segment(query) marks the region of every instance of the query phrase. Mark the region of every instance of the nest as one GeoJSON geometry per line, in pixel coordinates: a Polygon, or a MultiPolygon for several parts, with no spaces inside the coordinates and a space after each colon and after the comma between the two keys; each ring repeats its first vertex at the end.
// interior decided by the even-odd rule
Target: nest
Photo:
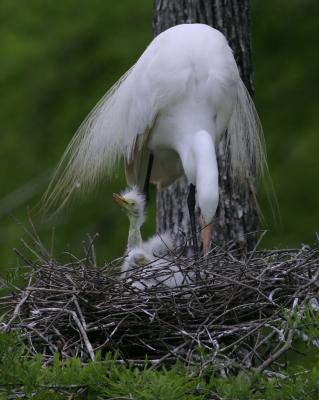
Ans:
{"type": "Polygon", "coordinates": [[[116,352],[118,362],[139,365],[147,363],[156,366],[173,363],[178,359],[188,363],[214,364],[218,368],[226,370],[252,368],[263,371],[275,365],[282,354],[290,348],[294,337],[299,332],[288,316],[306,302],[314,302],[318,295],[319,258],[318,248],[305,246],[297,250],[254,251],[242,257],[233,246],[214,247],[205,259],[196,260],[175,254],[171,262],[157,261],[150,278],[151,265],[132,272],[128,279],[120,279],[119,268],[123,260],[117,260],[102,267],[96,267],[93,242],[89,242],[85,257],[79,259],[71,254],[67,263],[58,262],[48,255],[41,243],[37,241],[37,261],[30,261],[20,254],[28,268],[26,275],[28,280],[26,287],[0,299],[0,304],[10,307],[7,318],[0,326],[3,331],[19,330],[33,354],[41,353],[47,362],[51,361],[54,353],[59,352],[62,358],[78,356],[84,361],[95,358],[97,352],[116,352]],[[186,278],[174,286],[168,287],[163,276],[172,278],[178,268],[186,278]],[[194,278],[196,269],[200,270],[199,278],[194,278]],[[143,288],[133,282],[145,282],[143,288]],[[152,278],[152,285],[145,285],[152,278]]]}

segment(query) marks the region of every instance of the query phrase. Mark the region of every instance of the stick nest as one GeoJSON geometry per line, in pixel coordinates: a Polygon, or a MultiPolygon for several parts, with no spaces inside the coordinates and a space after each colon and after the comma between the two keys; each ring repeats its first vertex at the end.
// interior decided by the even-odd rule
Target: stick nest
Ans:
{"type": "Polygon", "coordinates": [[[50,362],[54,353],[59,352],[62,358],[77,356],[83,360],[94,359],[96,352],[117,352],[118,362],[142,365],[146,362],[155,366],[172,363],[179,359],[191,363],[213,364],[222,370],[253,368],[262,371],[274,366],[282,354],[290,348],[294,337],[298,334],[296,319],[290,316],[300,313],[305,302],[317,305],[319,265],[318,248],[305,246],[297,250],[254,251],[244,256],[240,255],[231,245],[213,248],[207,257],[197,261],[174,254],[172,262],[158,263],[152,274],[153,283],[158,274],[160,283],[144,289],[137,288],[132,282],[147,282],[147,273],[141,268],[133,272],[129,279],[121,279],[119,271],[122,260],[117,260],[102,267],[97,267],[94,254],[93,239],[88,245],[85,257],[80,259],[70,254],[68,263],[58,262],[49,255],[35,235],[32,252],[37,254],[36,261],[30,261],[20,254],[28,268],[26,274],[28,282],[24,290],[17,289],[10,295],[1,298],[0,303],[9,309],[6,320],[0,324],[0,330],[19,330],[33,353],[41,353],[46,361],[50,362]],[[178,267],[187,279],[175,288],[166,287],[162,276],[172,276],[172,264],[175,272],[178,267]],[[200,271],[200,280],[191,278],[197,267],[200,271]]]}

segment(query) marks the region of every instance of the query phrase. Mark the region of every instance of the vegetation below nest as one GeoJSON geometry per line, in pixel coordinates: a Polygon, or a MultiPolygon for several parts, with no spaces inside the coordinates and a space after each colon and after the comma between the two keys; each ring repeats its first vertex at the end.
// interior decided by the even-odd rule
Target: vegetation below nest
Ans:
{"type": "Polygon", "coordinates": [[[1,333],[0,338],[0,398],[5,400],[18,398],[42,400],[47,399],[101,399],[162,400],[249,400],[286,400],[290,399],[307,400],[317,400],[319,396],[319,362],[314,363],[311,369],[305,369],[301,366],[290,369],[284,373],[270,376],[252,372],[243,372],[235,376],[222,377],[211,365],[203,371],[199,368],[193,367],[187,367],[181,363],[176,363],[172,368],[155,370],[150,367],[146,367],[142,369],[132,366],[118,365],[116,356],[108,355],[102,359],[98,354],[96,360],[84,364],[77,358],[72,358],[62,362],[56,353],[51,363],[47,366],[40,355],[30,358],[30,351],[16,334],[1,333]]]}

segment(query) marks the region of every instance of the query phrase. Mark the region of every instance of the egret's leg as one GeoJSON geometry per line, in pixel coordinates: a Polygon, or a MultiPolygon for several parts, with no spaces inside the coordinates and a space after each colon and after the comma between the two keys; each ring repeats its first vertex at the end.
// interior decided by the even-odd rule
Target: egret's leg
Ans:
{"type": "Polygon", "coordinates": [[[198,259],[199,255],[199,251],[197,238],[196,231],[195,210],[196,201],[195,196],[195,186],[192,184],[190,184],[188,197],[187,200],[188,207],[189,211],[191,227],[193,244],[194,253],[195,259],[198,259]]]}
{"type": "Polygon", "coordinates": [[[151,153],[149,157],[149,158],[146,177],[144,185],[143,192],[145,196],[146,202],[146,208],[149,202],[149,186],[152,169],[154,157],[152,153],[151,153]]]}

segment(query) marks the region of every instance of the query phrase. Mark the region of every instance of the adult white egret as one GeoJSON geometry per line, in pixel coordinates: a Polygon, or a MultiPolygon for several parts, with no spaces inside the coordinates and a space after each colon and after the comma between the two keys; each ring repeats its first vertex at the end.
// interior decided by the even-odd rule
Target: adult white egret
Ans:
{"type": "MultiPolygon", "coordinates": [[[[188,201],[193,236],[195,240],[195,200],[200,208],[202,217],[204,249],[208,249],[211,223],[217,208],[219,196],[216,146],[227,129],[227,141],[229,152],[229,173],[240,182],[262,165],[264,160],[258,118],[252,101],[242,81],[232,52],[223,34],[205,24],[182,24],[169,29],[156,37],[135,64],[111,89],[100,101],[82,124],[66,150],[46,195],[47,205],[63,204],[73,192],[80,188],[84,189],[97,183],[104,174],[112,174],[119,158],[124,158],[127,183],[136,184],[139,189],[147,191],[149,180],[162,190],[185,173],[190,185],[188,201]]],[[[197,245],[194,239],[194,248],[197,253],[197,245]]]]}

